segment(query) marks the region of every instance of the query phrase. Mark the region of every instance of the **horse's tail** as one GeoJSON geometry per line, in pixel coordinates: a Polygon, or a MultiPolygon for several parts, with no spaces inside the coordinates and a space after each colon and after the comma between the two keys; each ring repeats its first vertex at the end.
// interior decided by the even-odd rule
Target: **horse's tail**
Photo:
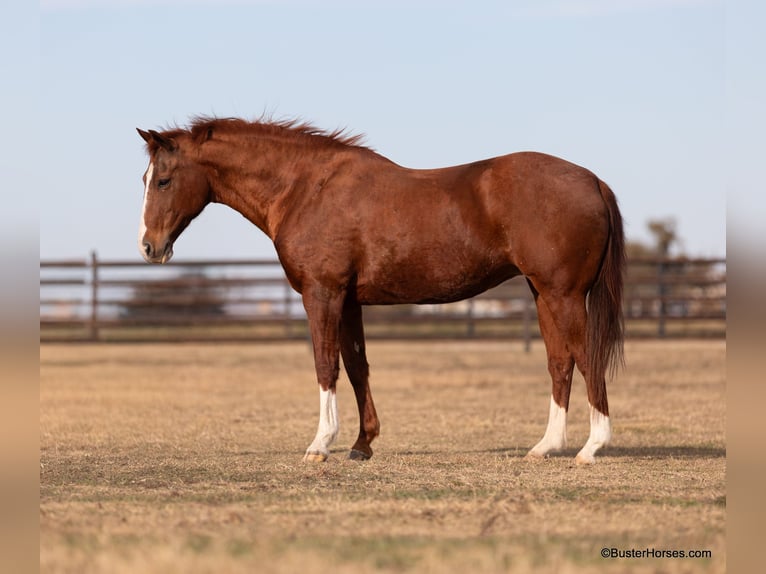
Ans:
{"type": "Polygon", "coordinates": [[[614,195],[609,186],[599,180],[598,184],[603,199],[607,208],[609,229],[607,244],[597,276],[588,296],[587,340],[588,352],[588,363],[595,402],[590,403],[604,414],[608,414],[606,396],[605,379],[607,371],[613,376],[618,366],[624,363],[623,343],[624,337],[624,326],[622,305],[623,287],[623,275],[625,264],[625,250],[622,218],[614,195]]]}

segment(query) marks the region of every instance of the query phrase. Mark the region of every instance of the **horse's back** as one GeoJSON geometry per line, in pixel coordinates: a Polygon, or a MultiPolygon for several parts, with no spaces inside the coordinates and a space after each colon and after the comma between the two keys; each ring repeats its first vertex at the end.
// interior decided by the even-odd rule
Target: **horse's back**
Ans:
{"type": "MultiPolygon", "coordinates": [[[[353,282],[359,302],[371,304],[445,302],[471,297],[519,273],[531,276],[560,276],[566,262],[589,269],[595,250],[599,258],[607,233],[604,205],[598,190],[598,180],[591,172],[553,156],[531,152],[522,152],[467,164],[434,170],[410,170],[389,162],[362,161],[351,165],[322,192],[296,221],[300,222],[295,244],[303,253],[289,256],[304,268],[319,266],[311,274],[344,277],[353,282]]],[[[595,274],[595,268],[584,272],[595,274]]]]}

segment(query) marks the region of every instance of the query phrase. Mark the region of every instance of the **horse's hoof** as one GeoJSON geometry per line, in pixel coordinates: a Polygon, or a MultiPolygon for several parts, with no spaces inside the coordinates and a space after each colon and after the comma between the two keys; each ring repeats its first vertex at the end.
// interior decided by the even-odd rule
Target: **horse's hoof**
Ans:
{"type": "Polygon", "coordinates": [[[307,452],[303,459],[304,462],[315,463],[319,463],[327,461],[328,455],[324,453],[318,452],[307,452]]]}
{"type": "Polygon", "coordinates": [[[575,458],[575,464],[579,466],[590,465],[595,464],[596,461],[594,456],[590,455],[583,455],[582,453],[578,453],[578,454],[575,458]]]}
{"type": "Polygon", "coordinates": [[[355,449],[349,451],[348,457],[350,460],[365,461],[370,459],[372,455],[355,449]]]}
{"type": "Polygon", "coordinates": [[[524,460],[535,462],[537,462],[545,460],[548,456],[543,454],[539,454],[539,453],[532,451],[530,451],[525,455],[524,460]]]}

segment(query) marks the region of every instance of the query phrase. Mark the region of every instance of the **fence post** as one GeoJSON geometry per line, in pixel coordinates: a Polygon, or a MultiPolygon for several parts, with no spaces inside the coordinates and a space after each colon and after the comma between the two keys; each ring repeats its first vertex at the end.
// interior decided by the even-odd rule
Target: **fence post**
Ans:
{"type": "Polygon", "coordinates": [[[289,340],[291,332],[291,303],[292,299],[291,294],[291,287],[285,275],[283,279],[284,283],[284,323],[285,335],[289,340]]]}
{"type": "Polygon", "coordinates": [[[97,323],[98,317],[98,263],[96,251],[91,251],[91,259],[90,263],[91,269],[91,302],[90,327],[90,341],[97,341],[99,337],[98,327],[97,323]]]}
{"type": "Polygon", "coordinates": [[[659,262],[658,269],[658,286],[659,306],[658,329],[658,337],[664,338],[666,334],[666,316],[667,310],[666,306],[667,286],[665,279],[667,271],[667,264],[664,259],[659,262]]]}
{"type": "Polygon", "coordinates": [[[526,290],[523,299],[523,307],[522,316],[523,328],[524,350],[528,354],[531,350],[531,340],[532,336],[531,331],[531,304],[532,302],[531,291],[526,290]]]}
{"type": "Polygon", "coordinates": [[[474,306],[475,304],[474,298],[470,298],[467,302],[467,313],[466,317],[467,323],[467,334],[466,332],[468,338],[474,338],[475,334],[474,306]]]}

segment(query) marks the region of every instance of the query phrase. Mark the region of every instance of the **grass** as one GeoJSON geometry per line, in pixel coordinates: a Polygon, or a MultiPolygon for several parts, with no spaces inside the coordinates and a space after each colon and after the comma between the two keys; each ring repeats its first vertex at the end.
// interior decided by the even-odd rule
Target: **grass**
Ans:
{"type": "Polygon", "coordinates": [[[569,449],[540,463],[522,459],[544,430],[550,391],[542,344],[523,354],[520,344],[495,342],[425,343],[374,342],[369,345],[373,391],[383,428],[371,460],[361,464],[344,458],[356,434],[357,416],[350,384],[339,382],[341,437],[328,463],[306,466],[300,459],[316,428],[318,404],[311,356],[305,343],[41,346],[40,437],[40,563],[42,572],[255,572],[461,572],[725,572],[725,343],[718,341],[643,342],[628,343],[628,367],[609,387],[615,439],[592,467],[576,467],[572,458],[588,435],[584,383],[576,377],[570,410],[569,449]],[[600,548],[711,549],[712,559],[601,559],[600,548]]]}

